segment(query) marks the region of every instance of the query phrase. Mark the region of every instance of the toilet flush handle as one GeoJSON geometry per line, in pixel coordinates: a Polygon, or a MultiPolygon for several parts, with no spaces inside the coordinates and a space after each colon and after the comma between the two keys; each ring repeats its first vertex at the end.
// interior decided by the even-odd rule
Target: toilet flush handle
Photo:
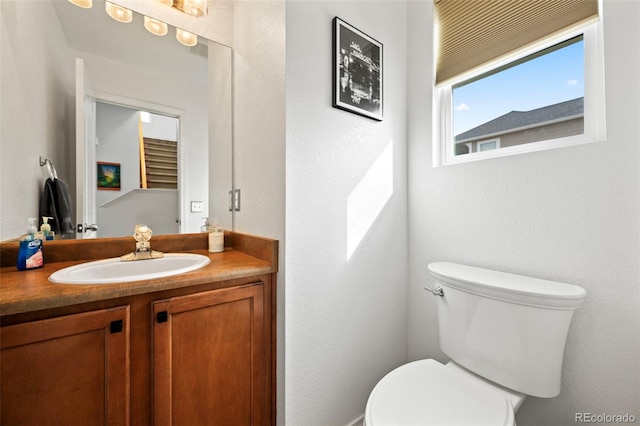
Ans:
{"type": "Polygon", "coordinates": [[[425,286],[424,289],[430,292],[435,296],[439,296],[442,297],[444,296],[444,292],[442,287],[441,286],[437,286],[433,289],[427,286],[425,286]]]}

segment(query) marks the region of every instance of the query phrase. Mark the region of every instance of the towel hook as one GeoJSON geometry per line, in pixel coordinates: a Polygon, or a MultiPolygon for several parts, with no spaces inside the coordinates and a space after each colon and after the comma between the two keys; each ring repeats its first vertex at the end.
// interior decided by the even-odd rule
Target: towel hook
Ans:
{"type": "Polygon", "coordinates": [[[52,181],[53,179],[53,181],[57,179],[58,179],[57,172],[54,165],[53,164],[50,160],[41,156],[40,155],[39,162],[40,166],[47,166],[49,175],[52,181]]]}

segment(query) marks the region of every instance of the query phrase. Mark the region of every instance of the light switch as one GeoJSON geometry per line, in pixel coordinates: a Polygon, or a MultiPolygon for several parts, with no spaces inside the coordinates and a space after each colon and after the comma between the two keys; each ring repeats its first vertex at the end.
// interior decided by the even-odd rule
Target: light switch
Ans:
{"type": "Polygon", "coordinates": [[[236,211],[240,211],[240,189],[235,189],[233,192],[233,210],[236,211]]]}
{"type": "Polygon", "coordinates": [[[240,189],[237,189],[229,191],[228,196],[228,207],[229,211],[239,211],[240,209],[240,189]]]}

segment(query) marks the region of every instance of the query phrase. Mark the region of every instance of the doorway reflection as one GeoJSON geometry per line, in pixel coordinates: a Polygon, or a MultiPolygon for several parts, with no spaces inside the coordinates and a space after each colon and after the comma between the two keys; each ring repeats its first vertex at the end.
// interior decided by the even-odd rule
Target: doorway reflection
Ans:
{"type": "Polygon", "coordinates": [[[117,237],[130,235],[135,225],[142,222],[147,225],[157,234],[179,233],[179,176],[178,163],[179,125],[178,118],[118,105],[96,101],[96,133],[95,150],[97,163],[106,163],[118,165],[120,183],[119,188],[102,188],[96,185],[96,207],[98,228],[98,237],[117,237]]]}

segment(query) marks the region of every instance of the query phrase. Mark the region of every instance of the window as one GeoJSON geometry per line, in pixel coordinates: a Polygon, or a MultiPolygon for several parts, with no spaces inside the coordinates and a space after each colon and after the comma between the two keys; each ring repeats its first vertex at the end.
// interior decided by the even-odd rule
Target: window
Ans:
{"type": "Polygon", "coordinates": [[[452,164],[603,140],[605,136],[604,81],[601,23],[595,22],[569,29],[459,74],[449,73],[434,91],[434,166],[452,164]]]}
{"type": "Polygon", "coordinates": [[[478,152],[493,150],[500,148],[499,141],[499,139],[495,139],[494,140],[484,141],[477,142],[478,152]]]}

